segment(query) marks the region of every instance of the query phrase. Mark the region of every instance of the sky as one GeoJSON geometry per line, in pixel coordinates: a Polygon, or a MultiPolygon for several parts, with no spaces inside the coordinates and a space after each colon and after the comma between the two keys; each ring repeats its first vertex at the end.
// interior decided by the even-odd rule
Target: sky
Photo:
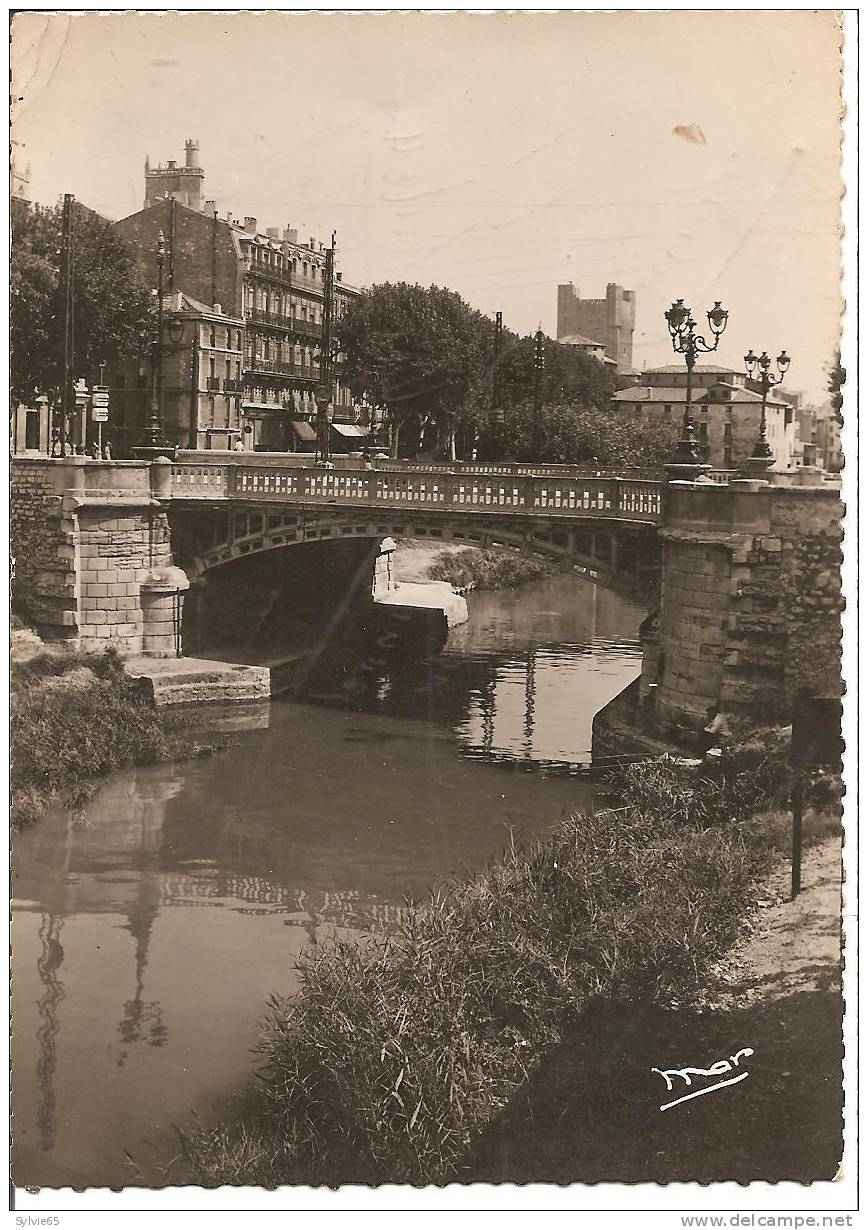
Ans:
{"type": "Polygon", "coordinates": [[[206,199],[215,198],[220,215],[257,216],[259,228],[290,225],[325,242],[337,230],[338,266],[354,286],[399,280],[448,286],[484,312],[503,311],[505,325],[522,334],[541,327],[555,335],[557,284],[571,281],[585,297],[603,297],[609,281],[637,292],[634,367],[675,362],[662,313],[676,297],[685,299],[700,322],[717,298],[730,310],[729,324],[715,358],[739,370],[746,350],[788,351],[793,360],[786,386],[822,400],[840,318],[840,33],[834,12],[786,12],[320,13],[22,13],[12,19],[13,133],[21,162],[30,163],[32,199],[52,204],[64,191],[115,220],[142,208],[144,160],[183,162],[185,138],[198,138],[206,199]]]}

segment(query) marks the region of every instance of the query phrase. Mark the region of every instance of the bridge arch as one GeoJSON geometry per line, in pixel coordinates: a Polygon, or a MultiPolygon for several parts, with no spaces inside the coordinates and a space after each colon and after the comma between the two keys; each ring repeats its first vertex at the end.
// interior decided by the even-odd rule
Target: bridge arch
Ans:
{"type": "Polygon", "coordinates": [[[289,547],[352,539],[412,538],[485,549],[497,546],[550,561],[567,562],[599,583],[617,589],[637,572],[636,558],[652,555],[656,566],[656,538],[653,526],[602,519],[586,521],[579,525],[533,518],[486,516],[416,510],[354,507],[285,507],[252,505],[214,510],[174,507],[170,513],[174,552],[193,583],[212,570],[230,562],[289,547]]]}

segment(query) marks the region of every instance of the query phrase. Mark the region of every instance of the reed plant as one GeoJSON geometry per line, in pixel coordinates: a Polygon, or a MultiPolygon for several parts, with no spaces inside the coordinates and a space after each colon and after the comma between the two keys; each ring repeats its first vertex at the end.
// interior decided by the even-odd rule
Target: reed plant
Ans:
{"type": "Polygon", "coordinates": [[[773,852],[762,830],[736,822],[709,827],[679,802],[663,820],[631,803],[592,814],[579,813],[561,822],[548,838],[523,848],[515,843],[483,872],[442,888],[423,904],[408,906],[395,934],[376,933],[359,943],[337,938],[308,950],[299,962],[300,991],[292,1000],[272,1000],[262,1045],[257,1110],[242,1121],[212,1125],[184,1138],[187,1179],[203,1186],[237,1183],[442,1183],[461,1178],[470,1147],[537,1067],[545,1054],[596,1000],[667,1002],[701,980],[702,970],[732,942],[751,896],[751,885],[766,871],[773,852]]]}

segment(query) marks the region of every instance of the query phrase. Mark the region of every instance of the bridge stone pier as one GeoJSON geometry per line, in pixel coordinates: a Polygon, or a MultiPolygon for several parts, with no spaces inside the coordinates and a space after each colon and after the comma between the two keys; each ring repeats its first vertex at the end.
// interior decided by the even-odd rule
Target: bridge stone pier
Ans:
{"type": "Polygon", "coordinates": [[[170,462],[100,462],[77,457],[60,459],[16,458],[12,460],[10,529],[15,569],[13,591],[16,603],[47,640],[65,640],[88,652],[112,646],[124,655],[172,656],[177,652],[181,601],[190,581],[173,561],[167,512],[171,481],[170,462]]]}
{"type": "Polygon", "coordinates": [[[670,483],[666,489],[664,514],[659,532],[663,548],[658,635],[645,637],[643,677],[657,679],[656,715],[661,725],[702,727],[708,706],[719,703],[721,711],[788,720],[793,696],[801,689],[816,697],[840,697],[842,600],[840,575],[843,508],[839,490],[813,471],[797,472],[801,485],[738,480],[725,487],[707,483],[670,483]]]}

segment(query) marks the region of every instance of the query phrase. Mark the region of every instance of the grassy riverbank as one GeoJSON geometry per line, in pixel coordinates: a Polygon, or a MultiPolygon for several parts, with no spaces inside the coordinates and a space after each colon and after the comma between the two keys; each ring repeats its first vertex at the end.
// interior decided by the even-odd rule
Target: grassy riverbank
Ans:
{"type": "Polygon", "coordinates": [[[514,589],[559,573],[564,569],[554,563],[501,550],[466,548],[458,553],[443,552],[435,557],[428,569],[428,578],[435,580],[446,581],[458,589],[474,588],[484,590],[514,589]]]}
{"type": "Polygon", "coordinates": [[[111,650],[101,654],[81,653],[61,647],[44,647],[34,634],[19,628],[13,635],[11,678],[11,751],[12,823],[14,830],[40,818],[51,800],[62,796],[71,807],[84,804],[102,775],[129,765],[152,764],[162,760],[180,759],[212,750],[192,742],[184,731],[184,723],[175,715],[163,715],[154,708],[138,686],[125,675],[119,657],[111,650]]]}
{"type": "MultiPolygon", "coordinates": [[[[184,1172],[169,1181],[252,1185],[467,1181],[482,1164],[473,1152],[570,1032],[581,1034],[601,1005],[666,1006],[699,992],[707,969],[732,946],[782,843],[782,819],[754,814],[779,803],[787,778],[782,739],[739,747],[716,777],[702,780],[673,764],[632,767],[611,784],[618,804],[594,815],[579,814],[561,822],[550,837],[525,849],[512,847],[485,871],[438,891],[428,903],[407,909],[396,935],[374,934],[361,944],[334,941],[310,950],[301,961],[301,992],[291,1002],[274,1001],[262,1047],[262,1081],[238,1116],[204,1128],[185,1140],[184,1172]]],[[[814,825],[818,832],[837,823],[835,815],[814,825]]]]}
{"type": "Polygon", "coordinates": [[[395,554],[394,565],[395,576],[398,581],[421,582],[428,580],[445,581],[460,589],[466,588],[493,589],[515,588],[564,571],[560,565],[506,550],[469,547],[465,544],[424,539],[401,539],[395,554]]]}

